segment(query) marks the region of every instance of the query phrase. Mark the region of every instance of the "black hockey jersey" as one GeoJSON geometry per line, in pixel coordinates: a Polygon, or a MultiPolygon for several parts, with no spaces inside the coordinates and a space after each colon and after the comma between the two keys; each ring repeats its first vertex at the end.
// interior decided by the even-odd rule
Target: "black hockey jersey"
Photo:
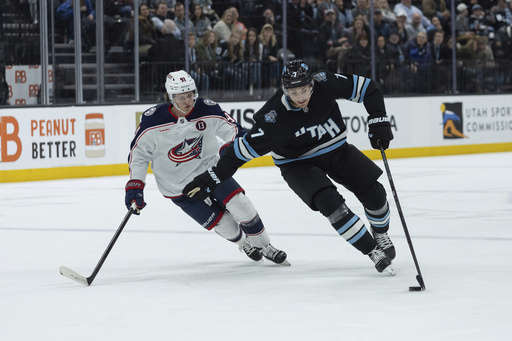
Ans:
{"type": "Polygon", "coordinates": [[[321,71],[313,74],[314,87],[312,95],[307,108],[301,109],[294,108],[289,102],[282,90],[278,90],[254,116],[255,123],[252,129],[243,136],[236,139],[221,158],[217,166],[217,171],[220,177],[224,179],[232,176],[240,166],[252,159],[270,153],[276,165],[309,159],[326,154],[342,145],[346,142],[347,132],[345,124],[336,100],[343,99],[364,104],[370,118],[386,116],[386,112],[382,92],[379,84],[366,77],[349,74],[337,74],[327,71],[321,71]]]}

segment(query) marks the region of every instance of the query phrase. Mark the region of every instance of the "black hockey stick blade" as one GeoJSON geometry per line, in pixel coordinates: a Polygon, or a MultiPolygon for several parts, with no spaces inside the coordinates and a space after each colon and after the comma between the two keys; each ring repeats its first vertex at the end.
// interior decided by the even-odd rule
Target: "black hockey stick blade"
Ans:
{"type": "Polygon", "coordinates": [[[103,254],[101,258],[95,268],[92,274],[87,278],[68,268],[64,266],[60,266],[60,272],[63,276],[73,280],[84,285],[89,286],[91,285],[102,266],[117,240],[132,214],[137,210],[135,203],[133,203],[117,230],[103,254]]]}

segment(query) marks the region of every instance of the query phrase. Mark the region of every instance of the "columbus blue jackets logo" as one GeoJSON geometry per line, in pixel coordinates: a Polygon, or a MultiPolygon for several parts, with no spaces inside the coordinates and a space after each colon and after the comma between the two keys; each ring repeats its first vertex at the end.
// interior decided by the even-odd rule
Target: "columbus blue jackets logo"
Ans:
{"type": "Polygon", "coordinates": [[[181,163],[190,161],[196,158],[200,159],[200,157],[202,150],[203,136],[191,139],[186,139],[180,144],[174,147],[168,152],[168,156],[170,160],[177,163],[177,167],[181,163]]]}

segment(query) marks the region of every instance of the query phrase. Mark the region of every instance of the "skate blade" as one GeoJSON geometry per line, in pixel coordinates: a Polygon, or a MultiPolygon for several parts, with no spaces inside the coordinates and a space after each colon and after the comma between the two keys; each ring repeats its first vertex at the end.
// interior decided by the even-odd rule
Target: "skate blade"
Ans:
{"type": "Polygon", "coordinates": [[[277,263],[273,261],[270,259],[263,257],[262,261],[265,261],[266,260],[272,263],[273,264],[279,265],[282,266],[291,266],[291,265],[286,259],[281,263],[277,263]]]}
{"type": "Polygon", "coordinates": [[[390,264],[389,266],[384,269],[384,272],[386,272],[390,274],[391,276],[395,276],[396,274],[395,270],[394,269],[390,264]]]}

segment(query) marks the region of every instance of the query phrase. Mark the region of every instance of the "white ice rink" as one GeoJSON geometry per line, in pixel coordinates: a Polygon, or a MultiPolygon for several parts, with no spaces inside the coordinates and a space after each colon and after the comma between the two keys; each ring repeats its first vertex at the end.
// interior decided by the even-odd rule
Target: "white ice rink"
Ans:
{"type": "MultiPolygon", "coordinates": [[[[85,276],[90,275],[125,214],[124,195],[125,176],[23,183],[0,184],[0,339],[7,341],[114,340],[118,341],[261,340],[351,340],[478,341],[512,340],[512,152],[455,156],[388,160],[427,289],[423,292],[409,292],[407,287],[417,285],[415,268],[391,192],[388,196],[392,212],[391,236],[397,248],[396,277],[377,273],[372,262],[345,242],[319,213],[310,211],[286,186],[275,167],[241,169],[235,176],[257,207],[275,246],[287,252],[291,267],[278,266],[267,261],[255,263],[215,233],[204,230],[158,193],[153,177],[149,175],[145,195],[148,205],[139,216],[132,216],[91,287],[86,287],[59,275],[59,266],[65,265],[85,276]]],[[[365,219],[361,206],[350,193],[342,191],[353,211],[365,219]]],[[[389,189],[388,179],[384,174],[380,181],[389,189]]]]}

